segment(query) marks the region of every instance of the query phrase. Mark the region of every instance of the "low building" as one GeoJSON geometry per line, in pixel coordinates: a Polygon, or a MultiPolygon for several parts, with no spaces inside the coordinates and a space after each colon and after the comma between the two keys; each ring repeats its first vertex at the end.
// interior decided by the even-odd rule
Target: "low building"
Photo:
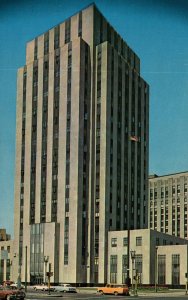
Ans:
{"type": "MultiPolygon", "coordinates": [[[[187,240],[149,229],[142,229],[138,230],[130,230],[129,247],[130,251],[129,260],[129,271],[131,279],[138,273],[139,283],[146,284],[155,284],[155,275],[157,278],[157,282],[161,284],[165,284],[177,286],[185,284],[185,273],[187,273],[187,260],[188,242],[187,240]]],[[[108,282],[121,284],[126,283],[128,263],[128,231],[111,231],[108,235],[108,282]]]]}
{"type": "Polygon", "coordinates": [[[12,264],[14,256],[13,249],[13,240],[9,239],[12,237],[10,235],[6,234],[6,230],[4,229],[0,229],[0,237],[1,235],[0,242],[0,283],[5,280],[12,280],[13,271],[12,268],[12,264]]]}
{"type": "Polygon", "coordinates": [[[6,233],[6,229],[4,229],[0,228],[0,241],[6,241],[11,239],[11,235],[10,235],[6,233]]]}

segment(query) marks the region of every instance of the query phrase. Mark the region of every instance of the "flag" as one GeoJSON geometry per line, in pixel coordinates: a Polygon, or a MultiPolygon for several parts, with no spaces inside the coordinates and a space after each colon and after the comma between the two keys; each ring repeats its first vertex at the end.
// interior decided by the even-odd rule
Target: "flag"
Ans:
{"type": "Polygon", "coordinates": [[[130,136],[130,140],[133,141],[138,142],[139,140],[137,136],[130,136]]]}

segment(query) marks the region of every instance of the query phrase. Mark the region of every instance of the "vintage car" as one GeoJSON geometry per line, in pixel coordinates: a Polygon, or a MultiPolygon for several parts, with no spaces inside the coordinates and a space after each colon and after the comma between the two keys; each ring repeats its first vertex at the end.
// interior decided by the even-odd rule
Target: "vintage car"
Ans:
{"type": "MultiPolygon", "coordinates": [[[[33,289],[37,291],[48,291],[49,290],[48,285],[44,284],[40,284],[42,285],[37,285],[33,286],[33,289]]],[[[50,289],[50,291],[54,291],[54,287],[51,286],[50,289]]]]}
{"type": "Polygon", "coordinates": [[[25,294],[24,292],[17,289],[11,289],[11,288],[7,286],[5,287],[0,287],[0,299],[4,299],[8,300],[15,299],[24,300],[25,298],[25,294]]]}
{"type": "Polygon", "coordinates": [[[17,283],[13,283],[9,285],[11,286],[10,287],[13,289],[17,289],[18,287],[19,286],[20,286],[19,289],[23,289],[26,287],[24,285],[20,283],[20,285],[17,283]]]}
{"type": "Polygon", "coordinates": [[[120,295],[124,295],[129,296],[129,289],[127,285],[110,284],[108,284],[104,287],[99,287],[97,290],[98,293],[103,294],[107,294],[120,295]]]}
{"type": "Polygon", "coordinates": [[[70,285],[71,284],[64,283],[59,284],[58,286],[54,286],[54,290],[57,292],[71,293],[75,293],[77,292],[76,288],[70,285]]]}

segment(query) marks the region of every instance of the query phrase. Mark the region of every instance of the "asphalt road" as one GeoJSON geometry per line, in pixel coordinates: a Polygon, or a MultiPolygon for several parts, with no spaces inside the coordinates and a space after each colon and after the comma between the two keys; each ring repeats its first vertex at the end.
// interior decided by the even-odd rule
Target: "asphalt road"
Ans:
{"type": "MultiPolygon", "coordinates": [[[[127,298],[119,296],[116,296],[118,297],[111,295],[113,296],[107,295],[103,296],[95,295],[78,294],[76,295],[64,295],[61,297],[46,297],[40,298],[42,297],[37,298],[33,294],[33,296],[26,297],[27,300],[33,299],[38,300],[45,299],[49,299],[54,300],[61,299],[65,300],[76,299],[90,300],[101,299],[105,300],[110,299],[118,300],[122,299],[128,299],[127,298]]],[[[184,299],[188,297],[182,296],[177,296],[175,297],[157,297],[158,300],[164,300],[165,298],[169,300],[175,300],[184,299]]],[[[132,296],[128,298],[129,299],[133,300],[143,299],[152,300],[157,298],[155,297],[149,297],[145,296],[133,297],[132,296]]]]}
{"type": "Polygon", "coordinates": [[[71,294],[65,293],[61,294],[53,293],[52,292],[50,296],[46,293],[28,293],[26,299],[29,300],[33,299],[37,300],[48,299],[55,300],[60,299],[65,300],[69,300],[73,299],[73,300],[77,299],[82,300],[80,299],[87,300],[97,300],[95,299],[103,300],[112,299],[117,300],[124,299],[135,300],[142,299],[153,300],[151,299],[164,300],[165,298],[168,300],[178,300],[183,298],[188,300],[188,296],[182,295],[177,295],[176,293],[172,293],[172,295],[164,295],[166,294],[161,295],[157,294],[153,295],[154,296],[141,295],[137,297],[131,296],[132,297],[123,296],[105,295],[93,294],[81,293],[71,294]]]}

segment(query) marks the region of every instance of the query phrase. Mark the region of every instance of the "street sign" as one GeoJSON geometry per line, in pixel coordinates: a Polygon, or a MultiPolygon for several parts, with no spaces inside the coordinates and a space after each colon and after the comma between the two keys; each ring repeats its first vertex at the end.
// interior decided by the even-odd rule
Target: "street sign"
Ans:
{"type": "Polygon", "coordinates": [[[53,272],[46,272],[46,276],[50,277],[53,276],[53,272]]]}

